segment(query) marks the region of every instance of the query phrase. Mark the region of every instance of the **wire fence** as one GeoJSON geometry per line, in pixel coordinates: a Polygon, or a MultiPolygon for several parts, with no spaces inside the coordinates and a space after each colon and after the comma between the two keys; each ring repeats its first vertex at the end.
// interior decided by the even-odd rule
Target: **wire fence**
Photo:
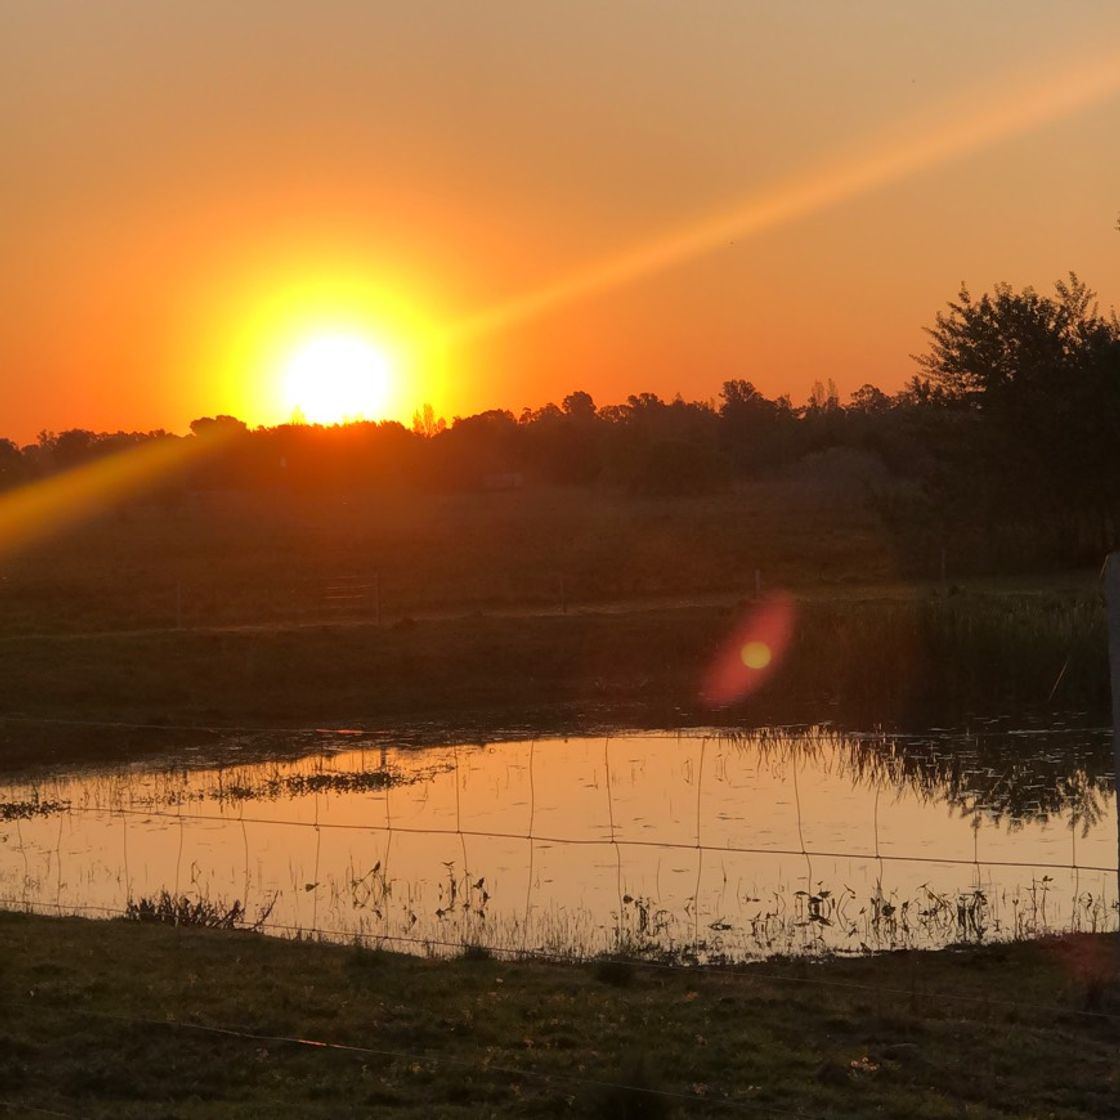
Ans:
{"type": "MultiPolygon", "coordinates": [[[[62,820],[120,820],[124,884],[131,901],[130,828],[177,825],[180,833],[178,860],[182,859],[184,830],[192,823],[243,830],[247,902],[250,858],[247,828],[297,830],[314,838],[312,883],[319,885],[322,836],[333,833],[382,837],[385,865],[390,861],[394,836],[433,838],[460,846],[462,863],[457,881],[469,885],[479,869],[473,866],[467,844],[482,840],[524,845],[527,873],[520,944],[481,938],[485,923],[473,923],[446,937],[431,928],[419,932],[390,928],[357,928],[323,922],[315,909],[311,922],[286,921],[267,916],[252,925],[260,931],[287,937],[308,937],[451,956],[475,945],[505,959],[559,962],[589,961],[605,951],[554,950],[531,943],[528,916],[534,908],[534,863],[545,848],[600,850],[613,853],[614,945],[605,946],[607,955],[626,955],[633,966],[648,969],[687,968],[785,985],[818,985],[825,988],[903,998],[913,995],[904,989],[833,978],[819,969],[797,976],[760,963],[737,961],[715,948],[705,953],[700,943],[711,932],[700,915],[705,861],[735,856],[805,860],[802,914],[811,923],[822,914],[822,899],[813,893],[813,860],[856,860],[882,868],[888,864],[969,868],[979,877],[986,868],[1118,875],[1115,864],[1077,861],[1075,841],[1068,860],[982,858],[977,846],[971,859],[952,854],[899,853],[881,850],[879,827],[879,796],[874,797],[873,845],[867,849],[819,848],[805,842],[803,797],[796,752],[789,773],[798,842],[791,846],[721,842],[707,835],[715,826],[705,801],[705,783],[713,781],[712,739],[704,735],[694,743],[691,838],[629,836],[617,813],[620,794],[610,738],[602,740],[604,835],[574,836],[540,826],[542,787],[534,765],[539,744],[528,743],[527,824],[524,829],[478,828],[464,823],[462,758],[460,748],[451,748],[447,770],[454,784],[453,822],[445,826],[415,825],[393,815],[398,786],[383,754],[376,769],[332,770],[331,759],[308,760],[296,775],[325,776],[323,781],[301,779],[297,787],[313,800],[313,820],[245,811],[260,793],[244,783],[242,770],[220,778],[217,811],[208,811],[185,798],[173,805],[153,805],[144,789],[128,803],[82,804],[44,801],[45,811],[35,819],[58,817],[60,844],[62,820]],[[689,853],[695,860],[695,877],[686,915],[691,917],[692,946],[659,946],[655,930],[643,943],[632,940],[624,922],[628,884],[624,853],[647,851],[689,853]],[[333,820],[321,811],[333,794],[348,792],[351,773],[385,773],[385,785],[377,793],[383,802],[384,820],[333,820]],[[334,774],[344,779],[335,785],[325,780],[334,774]]],[[[518,1066],[502,1067],[437,1052],[368,1048],[325,1040],[270,1035],[226,1025],[136,1018],[133,1022],[173,1029],[208,1032],[251,1041],[485,1069],[493,1073],[603,1089],[611,1088],[656,1095],[675,1102],[777,1116],[805,1115],[750,1102],[717,1099],[580,1076],[565,1077],[518,1066]]],[[[1088,1020],[1120,1021],[1120,1015],[1105,1011],[946,991],[924,993],[931,1001],[976,1006],[998,1006],[1025,1013],[1070,1015],[1088,1020]]],[[[137,916],[128,905],[104,905],[89,901],[54,901],[25,892],[0,899],[0,905],[32,911],[112,917],[137,916]]],[[[45,1115],[74,1116],[79,1114],[9,1105],[0,1100],[0,1107],[45,1115]]],[[[27,859],[22,820],[15,818],[19,852],[27,859]]],[[[977,934],[966,913],[957,933],[977,934]]],[[[111,1013],[83,1008],[80,1014],[112,1019],[111,1013]]],[[[1100,928],[1115,924],[1112,904],[1100,928]]],[[[653,742],[663,748],[673,741],[657,736],[653,742]]]]}
{"type": "Polygon", "coordinates": [[[317,823],[280,818],[167,811],[118,807],[103,809],[84,806],[66,806],[66,813],[169,819],[175,821],[205,821],[224,824],[233,823],[374,833],[518,841],[559,846],[661,849],[709,854],[740,854],[770,856],[798,856],[812,858],[911,863],[978,868],[1009,868],[1117,873],[1115,866],[1073,862],[920,855],[854,850],[826,850],[801,847],[718,845],[650,839],[603,839],[563,836],[533,832],[509,832],[463,828],[412,827],[405,825],[321,821],[317,823]]]}
{"type": "MultiPolygon", "coordinates": [[[[395,837],[423,837],[455,842],[460,849],[459,880],[450,882],[449,891],[469,899],[472,876],[488,870],[472,868],[467,842],[485,841],[520,846],[525,855],[526,889],[519,943],[490,944],[490,948],[532,949],[528,917],[534,906],[534,864],[543,850],[606,852],[613,854],[614,888],[614,933],[621,944],[626,906],[652,911],[652,902],[635,901],[636,891],[629,892],[623,857],[643,853],[686,854],[695,861],[693,890],[682,900],[685,912],[691,919],[694,942],[700,939],[705,860],[719,860],[728,857],[756,857],[760,860],[793,859],[805,861],[804,891],[796,892],[804,925],[821,930],[832,920],[844,920],[837,899],[814,879],[813,861],[836,861],[873,866],[877,883],[882,881],[886,866],[968,869],[973,873],[971,908],[963,917],[957,906],[958,925],[941,931],[963,937],[982,935],[977,893],[983,889],[983,874],[995,869],[1116,876],[1115,864],[1079,858],[1077,820],[1070,817],[1068,858],[1056,859],[1033,853],[1016,859],[1001,851],[982,852],[978,826],[967,836],[971,853],[902,851],[881,844],[879,788],[870,806],[871,826],[861,829],[871,842],[866,846],[818,846],[806,843],[796,758],[788,768],[788,784],[792,789],[796,830],[793,845],[776,841],[748,843],[733,839],[705,804],[705,763],[709,741],[705,736],[696,743],[695,775],[685,777],[694,787],[693,824],[682,837],[683,822],[678,822],[677,836],[626,834],[626,823],[616,820],[617,791],[613,788],[609,738],[602,741],[601,769],[604,798],[601,823],[584,835],[538,825],[538,792],[534,774],[537,744],[528,743],[526,785],[528,802],[526,827],[482,827],[464,822],[461,795],[463,782],[460,748],[445,749],[454,796],[453,815],[444,823],[411,823],[407,814],[394,816],[395,775],[387,766],[383,749],[372,776],[383,778],[377,793],[383,808],[383,820],[370,819],[367,805],[353,820],[330,812],[330,802],[320,798],[365,788],[353,781],[371,773],[361,760],[358,771],[328,768],[321,756],[310,773],[291,770],[288,787],[273,774],[263,786],[255,789],[246,775],[254,773],[253,768],[225,772],[218,770],[217,788],[209,792],[218,803],[212,812],[190,800],[204,801],[208,791],[176,789],[162,792],[173,804],[154,804],[152,791],[138,793],[128,787],[93,805],[35,790],[34,799],[23,803],[27,814],[58,817],[60,846],[62,818],[119,818],[122,824],[123,883],[131,895],[133,878],[128,874],[129,819],[142,829],[159,822],[178,825],[181,835],[173,888],[178,891],[184,827],[189,823],[239,829],[244,855],[244,900],[248,904],[251,856],[247,828],[311,832],[315,839],[315,857],[308,884],[320,884],[319,856],[323,834],[346,833],[383,839],[383,859],[376,862],[387,866],[395,837]],[[307,803],[309,794],[315,817],[246,812],[254,798],[266,797],[278,802],[287,795],[307,803]],[[722,843],[704,833],[716,828],[725,835],[722,843]]],[[[882,893],[876,918],[882,928],[898,926],[899,907],[882,893]]],[[[1102,928],[1111,908],[1100,891],[1092,897],[1096,910],[1091,928],[1102,928]]],[[[20,804],[0,806],[12,818],[19,837],[15,850],[26,857],[19,818],[20,804]]],[[[1037,924],[1008,931],[1012,933],[1060,932],[1037,924]]],[[[715,920],[704,923],[711,933],[726,934],[731,927],[715,920]]],[[[443,928],[451,924],[443,921],[453,906],[442,903],[436,912],[443,928]]],[[[26,889],[14,902],[25,906],[32,898],[26,889]]],[[[939,900],[943,916],[954,916],[944,897],[939,900]]],[[[364,889],[364,902],[374,893],[372,881],[364,889]]],[[[469,932],[476,941],[484,931],[477,926],[469,932]]],[[[654,738],[655,750],[666,746],[664,738],[654,738]]],[[[388,871],[380,870],[383,896],[388,871]]],[[[348,933],[368,933],[368,928],[351,927],[348,933]]],[[[931,904],[938,896],[930,889],[925,900],[931,904]]],[[[648,919],[639,932],[650,934],[648,919]]],[[[58,874],[61,881],[61,850],[59,846],[58,874]]],[[[680,928],[676,929],[676,945],[680,945],[680,928]]],[[[395,932],[386,924],[383,935],[395,932]]],[[[345,882],[334,890],[345,893],[345,882]]],[[[435,931],[432,940],[444,939],[435,931]]],[[[555,809],[546,799],[545,809],[555,809]]]]}

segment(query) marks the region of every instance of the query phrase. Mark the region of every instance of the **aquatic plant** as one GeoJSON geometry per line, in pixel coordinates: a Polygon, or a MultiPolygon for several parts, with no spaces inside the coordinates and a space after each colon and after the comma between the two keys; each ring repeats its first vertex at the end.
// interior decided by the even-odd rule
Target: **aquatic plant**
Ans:
{"type": "Polygon", "coordinates": [[[68,801],[54,801],[41,799],[37,792],[29,799],[0,802],[0,821],[9,821],[30,819],[37,816],[47,816],[66,811],[70,806],[68,801]]]}
{"type": "Polygon", "coordinates": [[[163,889],[154,897],[143,896],[128,900],[123,916],[124,920],[213,929],[259,930],[264,926],[276,902],[276,895],[260,910],[253,921],[248,921],[244,904],[238,900],[228,903],[202,896],[193,898],[185,894],[174,895],[163,889]]]}

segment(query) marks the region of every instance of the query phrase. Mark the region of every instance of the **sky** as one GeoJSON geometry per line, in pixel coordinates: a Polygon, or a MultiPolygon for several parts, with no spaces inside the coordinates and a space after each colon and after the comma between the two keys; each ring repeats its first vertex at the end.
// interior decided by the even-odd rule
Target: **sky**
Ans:
{"type": "Polygon", "coordinates": [[[894,391],[913,374],[925,327],[965,281],[976,292],[1002,281],[1045,289],[1073,268],[1109,305],[1120,304],[1120,5],[1111,0],[682,1],[423,0],[386,4],[366,0],[6,1],[0,5],[0,434],[26,443],[42,429],[186,429],[192,418],[228,411],[253,424],[286,421],[294,406],[285,376],[300,348],[326,336],[353,335],[377,350],[389,375],[375,414],[407,420],[424,400],[449,418],[491,408],[535,407],[580,388],[607,404],[641,391],[711,400],[731,376],[804,401],[814,380],[833,379],[844,396],[868,381],[894,391]]]}

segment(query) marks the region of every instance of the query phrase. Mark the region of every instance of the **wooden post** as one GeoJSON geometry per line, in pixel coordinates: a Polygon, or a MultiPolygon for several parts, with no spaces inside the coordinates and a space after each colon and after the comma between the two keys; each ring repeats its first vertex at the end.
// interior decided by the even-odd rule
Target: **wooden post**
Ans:
{"type": "Polygon", "coordinates": [[[176,629],[182,629],[183,625],[183,611],[182,588],[182,582],[177,580],[176,589],[176,629]]]}
{"type": "Polygon", "coordinates": [[[559,577],[559,591],[561,611],[563,615],[567,615],[567,593],[565,576],[562,573],[559,577]]]}
{"type": "Polygon", "coordinates": [[[1118,893],[1120,893],[1120,791],[1116,790],[1120,782],[1120,552],[1111,552],[1106,559],[1104,574],[1104,590],[1107,614],[1112,713],[1114,772],[1117,776],[1114,786],[1118,824],[1118,893]]]}
{"type": "Polygon", "coordinates": [[[381,594],[381,584],[379,572],[374,572],[374,583],[373,587],[374,591],[375,622],[377,627],[381,627],[382,619],[381,594]]]}

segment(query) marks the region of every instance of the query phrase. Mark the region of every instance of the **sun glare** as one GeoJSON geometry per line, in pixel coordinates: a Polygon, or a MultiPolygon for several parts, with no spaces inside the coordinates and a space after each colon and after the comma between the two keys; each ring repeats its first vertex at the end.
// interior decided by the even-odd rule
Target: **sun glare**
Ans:
{"type": "Polygon", "coordinates": [[[367,340],[353,334],[329,334],[315,337],[303,343],[291,355],[284,367],[284,394],[290,410],[312,423],[331,424],[355,420],[375,420],[383,417],[390,393],[391,365],[385,353],[367,340]]]}

